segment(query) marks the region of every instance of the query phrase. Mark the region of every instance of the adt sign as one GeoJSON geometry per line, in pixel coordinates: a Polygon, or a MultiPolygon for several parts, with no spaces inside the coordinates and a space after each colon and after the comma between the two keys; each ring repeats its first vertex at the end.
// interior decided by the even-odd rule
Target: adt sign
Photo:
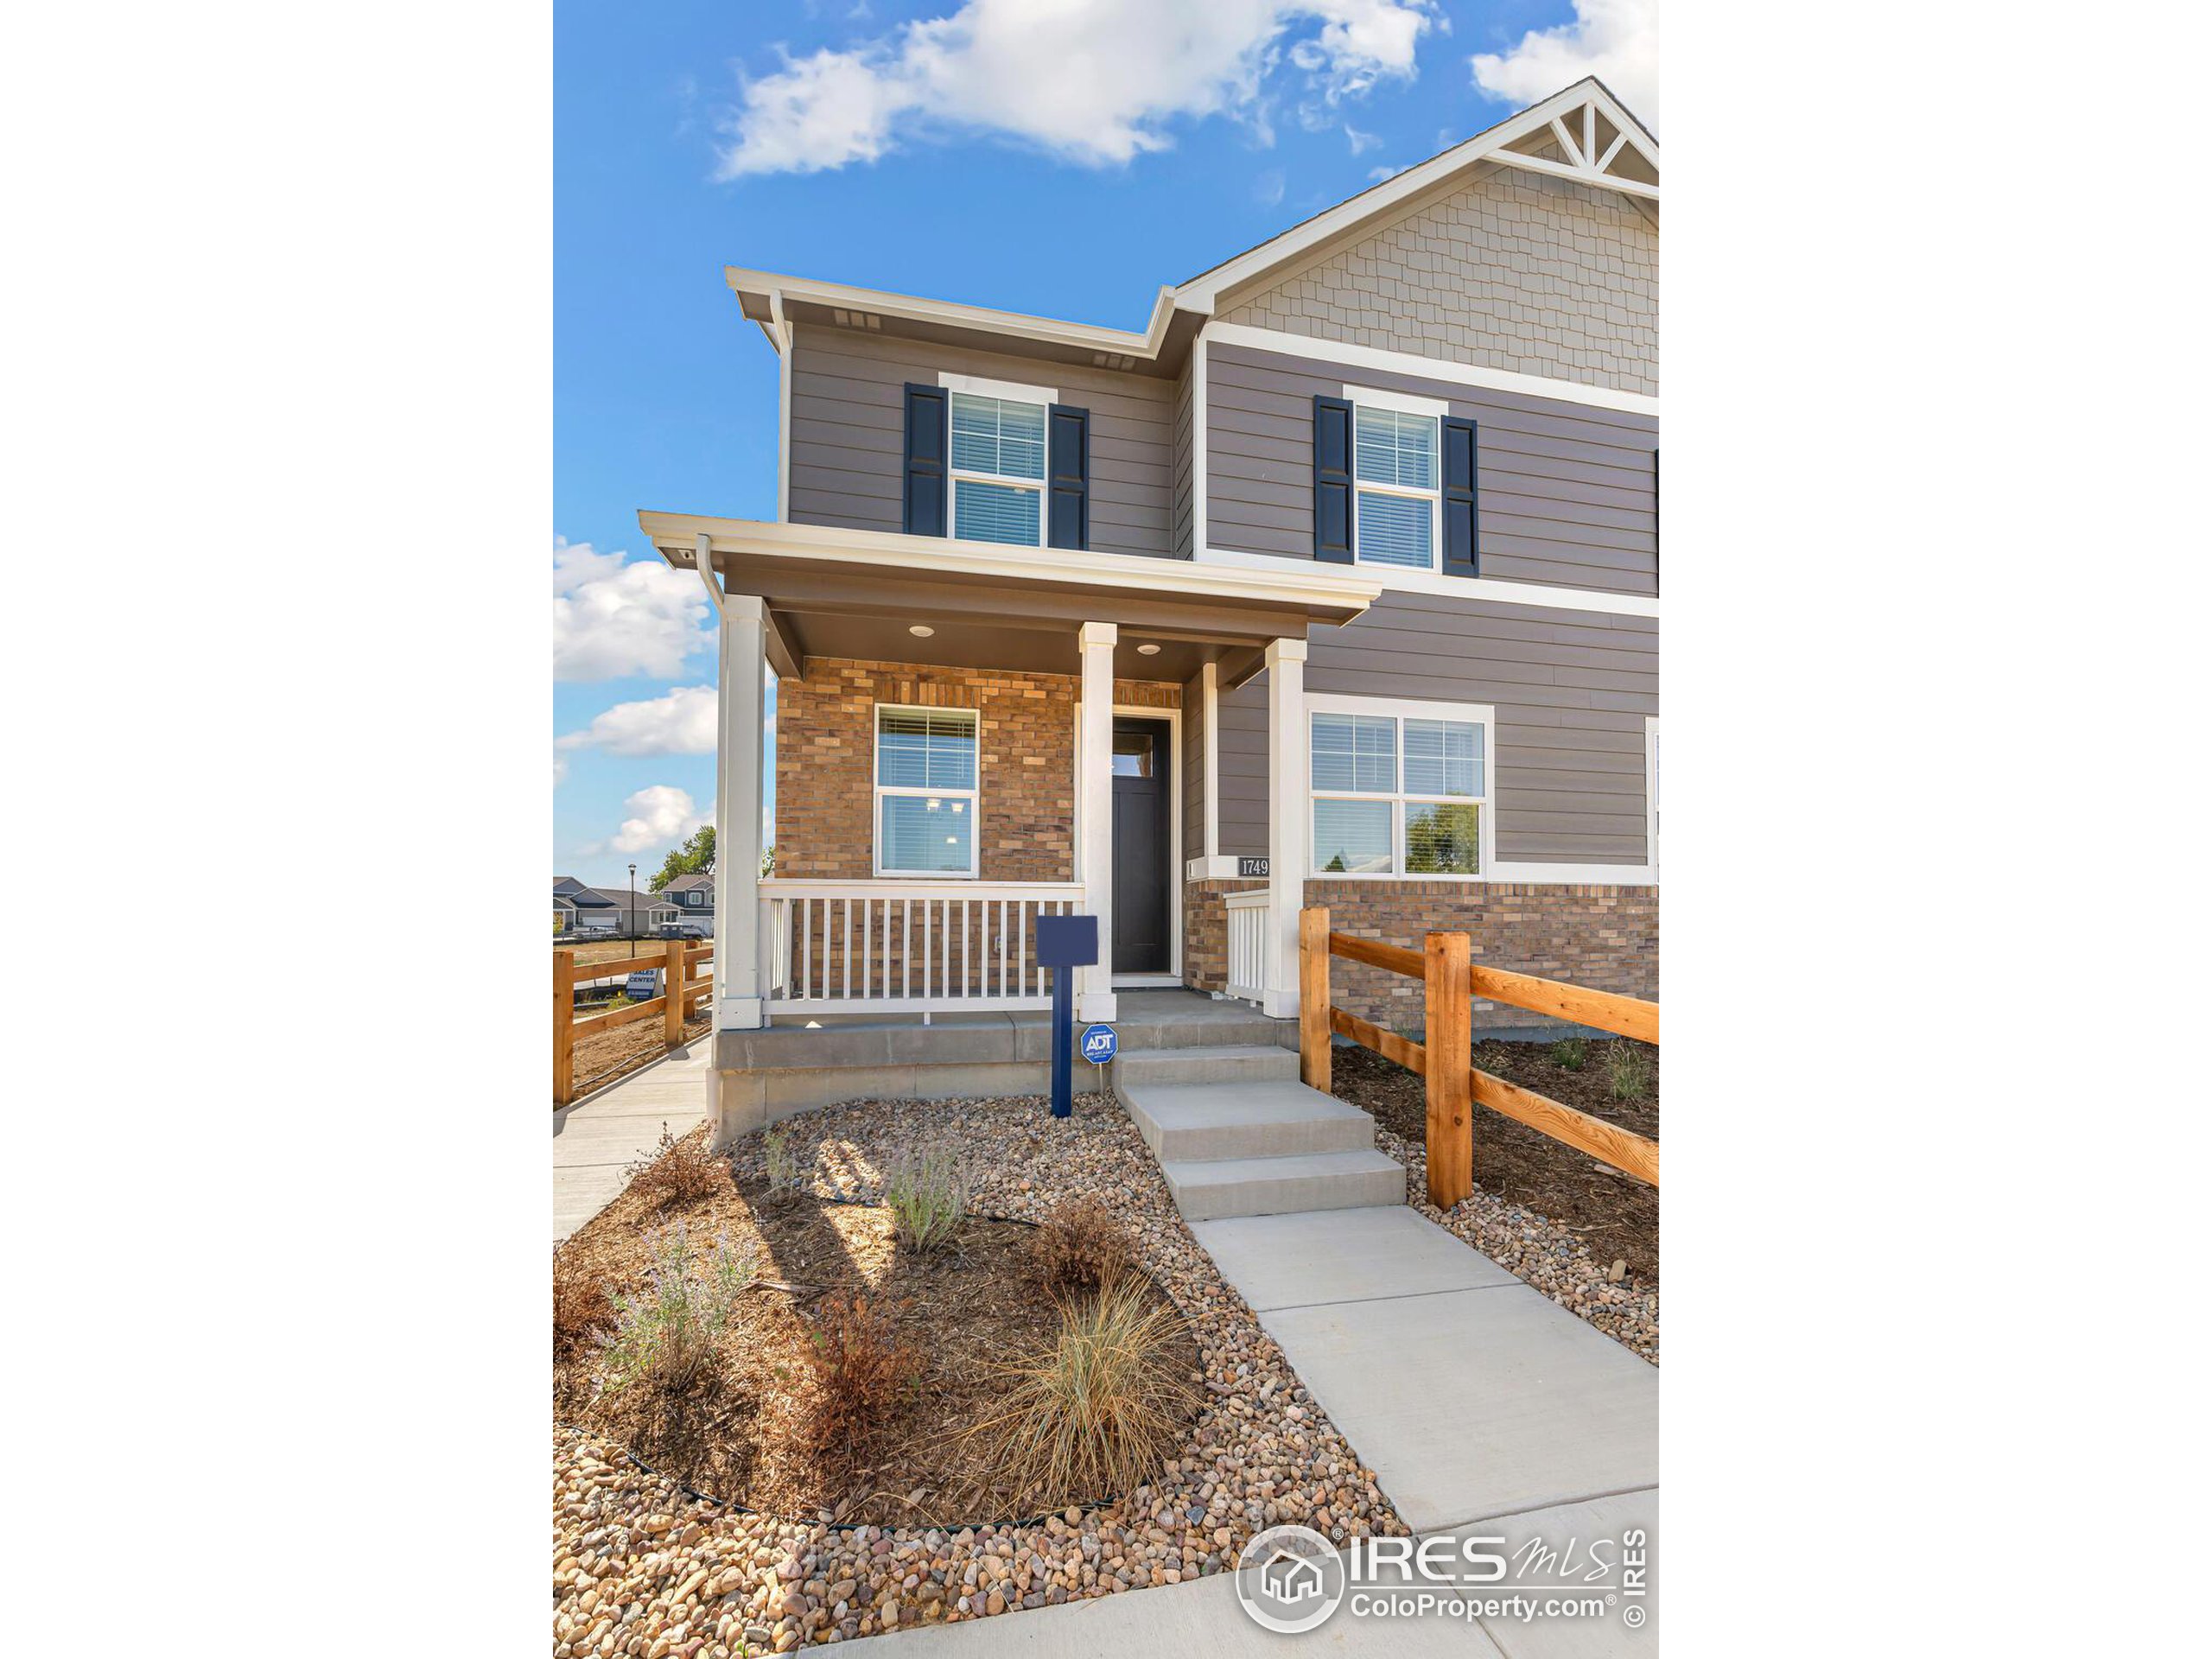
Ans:
{"type": "Polygon", "coordinates": [[[1082,1036],[1081,1044],[1084,1058],[1094,1065],[1103,1065],[1113,1059],[1117,1049],[1117,1036],[1111,1027],[1104,1024],[1093,1024],[1086,1028],[1082,1036]]]}

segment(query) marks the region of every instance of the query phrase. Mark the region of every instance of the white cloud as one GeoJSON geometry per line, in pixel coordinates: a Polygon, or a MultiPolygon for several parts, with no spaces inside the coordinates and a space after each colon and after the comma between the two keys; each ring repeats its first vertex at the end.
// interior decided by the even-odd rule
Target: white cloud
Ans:
{"type": "Polygon", "coordinates": [[[652,785],[626,798],[623,810],[627,815],[615,834],[606,842],[592,843],[579,849],[580,856],[589,857],[609,852],[626,854],[641,853],[685,839],[713,818],[711,813],[700,815],[690,793],[671,785],[652,785]]]}
{"type": "Polygon", "coordinates": [[[1286,175],[1282,169],[1272,168],[1262,172],[1255,179],[1253,191],[1255,200],[1263,206],[1272,207],[1280,204],[1286,192],[1286,175]]]}
{"type": "Polygon", "coordinates": [[[709,603],[697,576],[652,560],[629,563],[622,552],[599,554],[589,543],[570,544],[556,536],[553,553],[554,677],[568,681],[590,681],[638,674],[674,677],[683,674],[685,658],[711,644],[713,635],[704,627],[709,603]]]}
{"type": "Polygon", "coordinates": [[[1347,124],[1344,130],[1348,141],[1351,156],[1357,156],[1379,145],[1382,140],[1379,135],[1359,130],[1347,124]]]}
{"type": "Polygon", "coordinates": [[[1329,105],[1363,94],[1382,79],[1414,76],[1415,41],[1436,22],[1431,0],[969,0],[950,16],[919,20],[859,46],[786,59],[778,72],[741,81],[740,105],[724,119],[720,176],[824,170],[877,159],[909,135],[974,130],[1014,137],[1084,165],[1116,165],[1171,145],[1170,122],[1224,114],[1266,130],[1262,83],[1280,62],[1286,35],[1319,23],[1289,48],[1308,90],[1329,105]]]}
{"type": "Polygon", "coordinates": [[[553,756],[553,785],[557,788],[565,779],[569,768],[567,757],[557,747],[553,756]]]}
{"type": "Polygon", "coordinates": [[[716,695],[713,685],[675,688],[658,698],[619,703],[596,715],[587,728],[562,735],[556,742],[559,750],[594,746],[613,754],[636,756],[715,753],[717,741],[716,695]]]}
{"type": "Polygon", "coordinates": [[[1473,83],[1486,96],[1522,107],[1538,101],[1590,74],[1600,78],[1639,119],[1656,130],[1659,118],[1659,58],[1658,0],[1574,0],[1575,20],[1547,30],[1528,32],[1516,47],[1503,54],[1478,54],[1471,59],[1473,83]]]}

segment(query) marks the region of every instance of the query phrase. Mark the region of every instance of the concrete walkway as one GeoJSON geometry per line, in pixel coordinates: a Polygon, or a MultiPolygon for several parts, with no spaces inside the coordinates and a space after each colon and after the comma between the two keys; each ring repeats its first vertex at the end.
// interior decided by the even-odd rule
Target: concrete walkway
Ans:
{"type": "MultiPolygon", "coordinates": [[[[1026,1650],[1057,1655],[1202,1651],[1218,1659],[1289,1653],[1564,1659],[1657,1653],[1657,1370],[1414,1211],[1399,1205],[1196,1222],[1192,1229],[1409,1524],[1423,1537],[1503,1539],[1483,1549],[1508,1557],[1534,1541],[1558,1553],[1601,1541],[1615,1569],[1595,1586],[1517,1566],[1505,1582],[1479,1587],[1483,1596],[1615,1597],[1600,1616],[1463,1618],[1357,1617],[1350,1599],[1325,1625],[1299,1638],[1272,1635],[1245,1616],[1230,1575],[880,1638],[919,1658],[939,1650],[981,1659],[1026,1650]],[[1647,1535],[1649,1594],[1622,1598],[1618,1543],[1630,1528],[1647,1535]]],[[[1421,1589],[1389,1578],[1381,1587],[1421,1589]]]]}
{"type": "Polygon", "coordinates": [[[623,1170],[657,1145],[663,1123],[679,1138],[704,1119],[706,1103],[706,1074],[712,1046],[709,1038],[699,1038],[690,1046],[553,1115],[553,1241],[557,1244],[579,1229],[623,1190],[623,1170]]]}

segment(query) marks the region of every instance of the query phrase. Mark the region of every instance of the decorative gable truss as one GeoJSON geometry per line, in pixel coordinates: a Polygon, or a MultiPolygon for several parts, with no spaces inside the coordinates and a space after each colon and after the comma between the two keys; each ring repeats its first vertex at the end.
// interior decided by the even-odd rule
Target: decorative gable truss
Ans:
{"type": "Polygon", "coordinates": [[[1596,81],[1586,81],[1570,92],[1580,94],[1580,101],[1551,111],[1543,122],[1489,153],[1491,161],[1618,191],[1630,196],[1656,201],[1660,195],[1656,145],[1596,81]]]}

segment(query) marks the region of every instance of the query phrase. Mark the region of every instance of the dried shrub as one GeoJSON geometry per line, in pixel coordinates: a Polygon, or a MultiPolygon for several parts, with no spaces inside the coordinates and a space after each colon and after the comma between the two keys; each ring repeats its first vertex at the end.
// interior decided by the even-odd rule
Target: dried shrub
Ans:
{"type": "Polygon", "coordinates": [[[941,1137],[902,1147],[893,1159],[885,1182],[884,1202],[892,1212],[899,1248],[916,1253],[931,1252],[949,1240],[966,1213],[972,1174],[966,1154],[950,1140],[941,1137]]]}
{"type": "Polygon", "coordinates": [[[767,1130],[763,1136],[763,1153],[770,1200],[781,1204],[795,1197],[805,1181],[798,1157],[792,1149],[790,1134],[781,1127],[767,1130]]]}
{"type": "Polygon", "coordinates": [[[581,1351],[593,1334],[612,1326],[614,1308],[603,1282],[595,1275],[568,1265],[558,1254],[554,1260],[553,1346],[556,1357],[568,1358],[581,1351]]]}
{"type": "Polygon", "coordinates": [[[642,1294],[614,1298],[614,1326],[601,1338],[615,1388],[641,1381],[672,1392],[686,1388],[712,1361],[715,1343],[727,1325],[739,1298],[755,1276],[756,1258],[718,1236],[711,1254],[696,1252],[681,1222],[652,1239],[653,1262],[642,1294]]]}
{"type": "Polygon", "coordinates": [[[1125,1274],[1096,1294],[1062,1302],[1062,1326],[1053,1344],[1009,1368],[1008,1408],[967,1431],[992,1448],[1002,1473],[1015,1485],[1018,1502],[1053,1503],[1117,1495],[1150,1481],[1180,1446],[1198,1399],[1178,1357],[1184,1336],[1181,1319],[1170,1304],[1150,1300],[1147,1281],[1125,1274]]]}
{"type": "Polygon", "coordinates": [[[664,1122],[657,1147],[624,1171],[632,1190],[652,1199],[658,1207],[674,1202],[696,1202],[727,1189],[731,1178],[728,1160],[708,1149],[707,1130],[702,1127],[678,1141],[664,1122]]]}
{"type": "Polygon", "coordinates": [[[1122,1276],[1131,1266],[1135,1255],[1129,1236],[1104,1204],[1087,1195],[1062,1202],[1033,1235],[1030,1248],[1048,1284],[1058,1291],[1097,1289],[1122,1276]]]}
{"type": "Polygon", "coordinates": [[[1550,1045],[1549,1056],[1554,1064],[1571,1071],[1580,1071],[1587,1061],[1587,1039],[1581,1036],[1574,1035],[1560,1039],[1550,1045]]]}
{"type": "Polygon", "coordinates": [[[896,1322],[898,1306],[869,1301],[865,1296],[841,1292],[825,1297],[817,1313],[811,1356],[818,1382],[812,1426],[817,1443],[826,1447],[860,1440],[897,1403],[900,1394],[919,1377],[922,1357],[899,1335],[896,1322]]]}
{"type": "Polygon", "coordinates": [[[1605,1080],[1608,1093],[1614,1100],[1625,1101],[1643,1098],[1649,1091],[1653,1069],[1649,1058],[1642,1049],[1629,1042],[1615,1042],[1607,1047],[1605,1062],[1605,1080]]]}

